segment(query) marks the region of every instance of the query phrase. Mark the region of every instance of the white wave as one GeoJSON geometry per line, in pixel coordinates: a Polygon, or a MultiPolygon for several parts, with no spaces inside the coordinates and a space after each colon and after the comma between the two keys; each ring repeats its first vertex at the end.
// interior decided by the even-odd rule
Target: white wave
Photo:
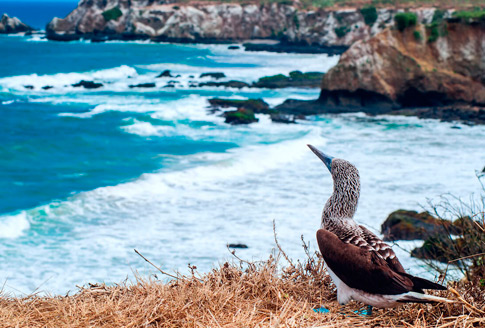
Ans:
{"type": "Polygon", "coordinates": [[[20,237],[24,232],[24,231],[29,229],[30,225],[25,211],[20,212],[20,213],[12,215],[8,215],[0,216],[0,238],[5,238],[14,239],[20,237]]]}
{"type": "Polygon", "coordinates": [[[145,137],[152,136],[166,136],[174,134],[176,131],[175,127],[171,126],[155,126],[148,122],[142,122],[135,120],[132,125],[122,126],[121,128],[128,133],[134,134],[145,137]]]}
{"type": "Polygon", "coordinates": [[[1,105],[7,105],[11,104],[15,102],[15,100],[6,100],[8,101],[4,101],[0,102],[3,104],[1,105]]]}
{"type": "Polygon", "coordinates": [[[25,86],[32,86],[37,91],[42,91],[44,86],[50,86],[54,88],[44,91],[50,93],[55,92],[59,88],[82,91],[87,89],[81,88],[75,88],[71,85],[77,83],[82,80],[91,81],[96,81],[106,83],[111,83],[116,82],[119,80],[125,80],[131,77],[137,76],[136,70],[132,67],[124,65],[118,67],[82,73],[61,73],[50,75],[39,75],[35,74],[0,78],[0,85],[2,88],[25,91],[25,86]]]}

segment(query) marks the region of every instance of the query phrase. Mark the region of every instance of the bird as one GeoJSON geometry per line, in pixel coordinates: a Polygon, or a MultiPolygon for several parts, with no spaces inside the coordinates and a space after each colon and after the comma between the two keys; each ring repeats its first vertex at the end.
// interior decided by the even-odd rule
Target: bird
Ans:
{"type": "Polygon", "coordinates": [[[445,298],[425,294],[424,289],[447,290],[445,286],[433,282],[407,273],[398,259],[392,248],[364,226],[358,224],[353,218],[356,211],[360,193],[360,177],[357,168],[348,161],[327,155],[313,146],[307,145],[311,150],[325,165],[331,173],[333,180],[333,193],[324,206],[321,225],[316,234],[317,242],[327,270],[337,288],[337,300],[340,305],[347,304],[351,299],[368,305],[367,314],[372,314],[372,307],[385,308],[395,307],[404,303],[454,302],[445,298]]]}

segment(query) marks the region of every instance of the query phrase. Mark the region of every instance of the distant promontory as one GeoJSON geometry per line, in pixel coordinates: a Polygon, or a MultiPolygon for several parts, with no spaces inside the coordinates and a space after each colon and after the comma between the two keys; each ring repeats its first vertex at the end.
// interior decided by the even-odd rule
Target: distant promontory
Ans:
{"type": "MultiPolygon", "coordinates": [[[[314,52],[342,52],[355,42],[375,35],[394,24],[393,19],[398,10],[391,8],[377,8],[373,7],[340,9],[304,7],[298,2],[263,3],[250,1],[241,3],[209,2],[182,2],[143,0],[136,1],[114,0],[82,0],[76,9],[65,18],[54,18],[46,28],[48,38],[52,40],[65,40],[90,39],[94,41],[113,40],[128,40],[147,39],[158,41],[202,43],[219,43],[240,42],[256,39],[266,39],[275,40],[294,47],[301,46],[313,47],[314,52]]],[[[417,8],[413,10],[424,23],[431,22],[435,8],[417,8]]],[[[260,50],[268,50],[267,47],[260,50]]]]}
{"type": "Polygon", "coordinates": [[[34,30],[33,28],[25,24],[15,17],[10,17],[6,14],[3,14],[0,20],[0,34],[20,33],[25,32],[30,32],[34,30]]]}

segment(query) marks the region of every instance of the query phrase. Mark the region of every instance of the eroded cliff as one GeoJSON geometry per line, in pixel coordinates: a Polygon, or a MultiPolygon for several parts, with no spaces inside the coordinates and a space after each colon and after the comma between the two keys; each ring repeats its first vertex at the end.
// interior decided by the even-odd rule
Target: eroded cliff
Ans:
{"type": "Polygon", "coordinates": [[[421,25],[409,27],[402,32],[397,29],[388,29],[372,38],[355,42],[341,57],[339,63],[326,74],[322,81],[322,90],[320,101],[325,107],[351,107],[374,108],[374,112],[386,112],[393,108],[459,105],[485,106],[485,21],[463,22],[457,19],[451,19],[437,27],[421,25]],[[439,35],[435,34],[438,27],[439,35]]]}
{"type": "MultiPolygon", "coordinates": [[[[222,3],[206,2],[170,3],[166,1],[140,0],[82,0],[76,9],[64,19],[54,18],[47,26],[48,38],[59,40],[69,40],[82,38],[98,40],[111,39],[141,39],[148,38],[160,41],[191,42],[231,42],[252,39],[274,39],[290,43],[328,47],[337,46],[349,46],[359,40],[375,35],[393,23],[394,9],[378,9],[370,15],[356,8],[333,10],[318,9],[313,10],[300,8],[297,3],[291,5],[272,3],[263,4],[257,3],[222,3]]],[[[429,22],[433,15],[434,9],[430,8],[415,9],[421,21],[429,22]]]]}

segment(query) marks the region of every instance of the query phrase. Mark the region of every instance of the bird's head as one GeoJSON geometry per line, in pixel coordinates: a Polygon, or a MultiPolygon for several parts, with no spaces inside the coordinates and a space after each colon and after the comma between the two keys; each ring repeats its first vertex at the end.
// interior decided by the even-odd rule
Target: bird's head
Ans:
{"type": "Polygon", "coordinates": [[[348,161],[327,155],[311,145],[308,145],[315,155],[322,160],[330,172],[334,182],[334,191],[332,196],[327,203],[324,210],[324,216],[343,217],[352,218],[355,212],[360,193],[360,180],[359,173],[356,167],[348,161]]]}
{"type": "Polygon", "coordinates": [[[359,181],[359,173],[356,167],[348,161],[330,156],[324,153],[311,145],[307,145],[317,157],[321,159],[328,169],[332,175],[334,182],[343,182],[347,180],[354,180],[359,181]]]}

